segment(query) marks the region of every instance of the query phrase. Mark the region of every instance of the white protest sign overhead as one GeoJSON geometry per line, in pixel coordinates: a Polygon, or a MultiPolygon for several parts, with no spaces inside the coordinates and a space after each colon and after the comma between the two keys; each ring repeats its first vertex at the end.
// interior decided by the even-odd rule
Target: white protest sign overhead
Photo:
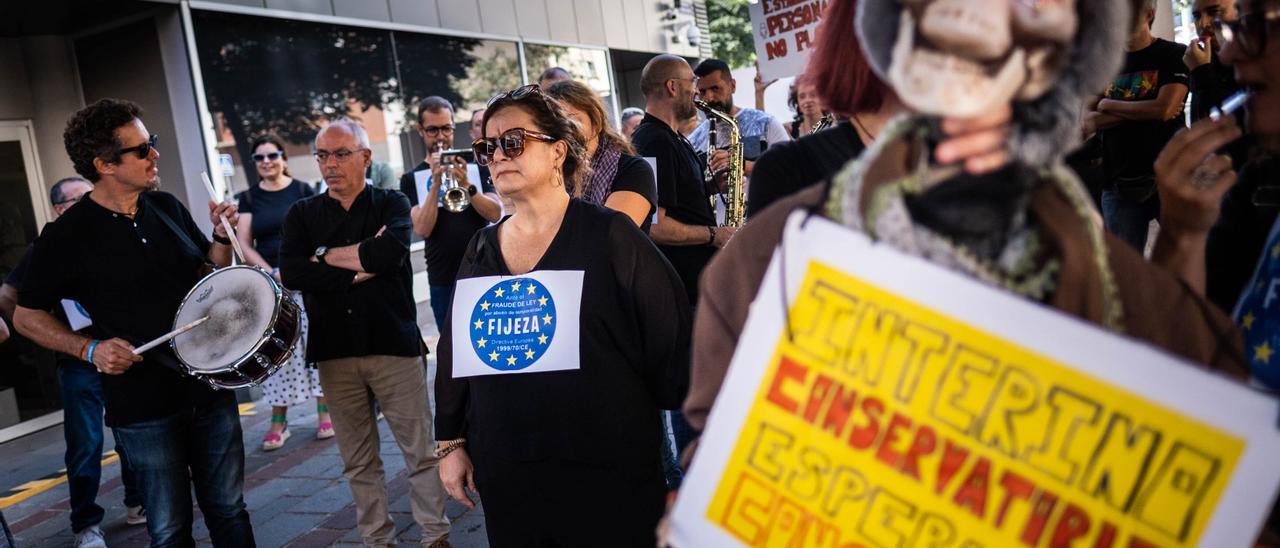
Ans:
{"type": "Polygon", "coordinates": [[[762,0],[749,6],[756,53],[762,79],[766,81],[798,75],[804,71],[811,51],[815,44],[816,32],[827,0],[762,0]]]}

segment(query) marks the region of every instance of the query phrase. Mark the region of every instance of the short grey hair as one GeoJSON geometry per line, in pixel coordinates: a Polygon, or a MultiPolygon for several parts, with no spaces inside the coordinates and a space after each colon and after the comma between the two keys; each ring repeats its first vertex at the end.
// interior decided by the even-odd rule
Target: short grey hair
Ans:
{"type": "Polygon", "coordinates": [[[645,111],[639,108],[635,107],[628,107],[622,111],[620,119],[624,122],[634,117],[640,116],[644,116],[645,111]]]}
{"type": "Polygon", "coordinates": [[[319,135],[329,128],[336,127],[342,128],[356,137],[358,145],[363,149],[372,149],[370,140],[367,132],[359,123],[352,119],[344,117],[332,121],[316,135],[317,140],[319,135]]]}

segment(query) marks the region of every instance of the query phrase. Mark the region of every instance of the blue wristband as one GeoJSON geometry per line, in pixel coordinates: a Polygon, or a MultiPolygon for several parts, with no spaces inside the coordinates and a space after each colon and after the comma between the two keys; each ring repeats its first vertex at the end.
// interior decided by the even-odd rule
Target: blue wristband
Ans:
{"type": "Polygon", "coordinates": [[[87,354],[87,361],[91,364],[93,364],[93,357],[96,346],[102,341],[95,339],[90,342],[87,354]]]}

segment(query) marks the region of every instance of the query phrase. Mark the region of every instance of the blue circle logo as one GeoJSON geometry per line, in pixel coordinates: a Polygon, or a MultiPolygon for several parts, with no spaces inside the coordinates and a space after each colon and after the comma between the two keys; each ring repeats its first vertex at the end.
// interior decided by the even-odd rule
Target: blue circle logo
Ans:
{"type": "Polygon", "coordinates": [[[496,283],[483,295],[472,311],[469,329],[472,347],[482,362],[497,371],[518,371],[533,365],[545,353],[554,337],[557,320],[554,301],[551,295],[540,282],[527,278],[518,278],[496,283]]]}

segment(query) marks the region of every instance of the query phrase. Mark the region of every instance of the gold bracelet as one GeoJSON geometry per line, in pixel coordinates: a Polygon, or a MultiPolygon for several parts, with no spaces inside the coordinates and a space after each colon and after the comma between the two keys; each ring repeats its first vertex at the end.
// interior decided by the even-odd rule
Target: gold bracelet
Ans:
{"type": "Polygon", "coordinates": [[[443,458],[457,449],[463,447],[466,443],[466,438],[460,438],[453,440],[438,441],[435,451],[436,458],[443,458]]]}

